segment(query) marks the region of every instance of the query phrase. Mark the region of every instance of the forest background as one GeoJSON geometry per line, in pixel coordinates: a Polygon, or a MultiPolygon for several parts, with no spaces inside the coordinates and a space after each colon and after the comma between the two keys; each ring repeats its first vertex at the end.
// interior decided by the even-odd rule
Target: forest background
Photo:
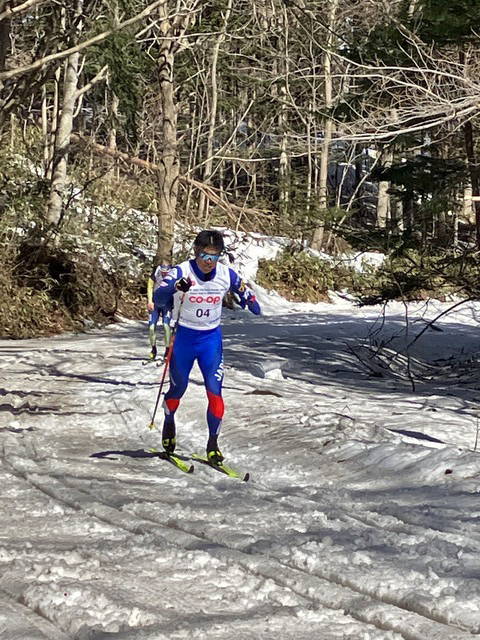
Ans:
{"type": "Polygon", "coordinates": [[[480,121],[480,16],[476,0],[351,0],[159,0],[155,2],[136,0],[0,0],[0,336],[20,338],[82,328],[119,317],[144,318],[146,279],[154,261],[164,258],[178,260],[186,256],[197,229],[214,226],[288,238],[290,243],[274,263],[261,263],[257,280],[290,298],[313,301],[327,298],[329,289],[346,289],[364,303],[432,296],[471,299],[480,298],[480,176],[478,136],[480,121]],[[387,256],[381,267],[358,273],[344,266],[341,257],[355,251],[377,251],[387,256]],[[323,251],[339,260],[321,260],[323,251]]]}

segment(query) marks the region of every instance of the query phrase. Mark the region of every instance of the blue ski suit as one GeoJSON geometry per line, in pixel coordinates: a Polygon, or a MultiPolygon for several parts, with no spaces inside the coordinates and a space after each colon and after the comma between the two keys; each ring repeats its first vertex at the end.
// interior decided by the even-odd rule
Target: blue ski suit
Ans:
{"type": "MultiPolygon", "coordinates": [[[[163,325],[164,324],[169,325],[171,320],[172,302],[161,307],[155,305],[153,310],[149,312],[149,329],[151,326],[155,330],[161,315],[163,325]]],[[[147,302],[153,302],[154,293],[160,285],[164,278],[162,274],[162,268],[158,265],[152,272],[147,281],[147,302]]]]}
{"type": "Polygon", "coordinates": [[[222,386],[224,374],[222,333],[220,325],[223,297],[229,290],[236,294],[243,309],[247,308],[256,315],[260,315],[261,309],[253,293],[234,270],[219,262],[210,274],[204,274],[198,267],[194,259],[182,263],[171,270],[154,293],[154,301],[156,306],[162,307],[173,301],[174,307],[173,316],[177,318],[177,328],[170,363],[170,386],[164,398],[164,408],[166,420],[173,420],[181,398],[187,389],[190,372],[196,359],[204,379],[208,399],[207,420],[209,435],[214,436],[219,433],[224,412],[224,404],[222,396],[222,386]],[[177,292],[176,283],[181,277],[190,278],[193,284],[187,293],[177,292]]]}

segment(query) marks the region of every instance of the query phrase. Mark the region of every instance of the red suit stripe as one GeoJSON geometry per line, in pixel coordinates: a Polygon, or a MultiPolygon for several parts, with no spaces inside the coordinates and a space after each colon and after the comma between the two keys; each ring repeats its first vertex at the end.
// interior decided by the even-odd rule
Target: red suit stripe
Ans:
{"type": "Polygon", "coordinates": [[[169,398],[164,400],[164,402],[170,412],[175,412],[178,407],[180,402],[180,398],[169,398]]]}
{"type": "Polygon", "coordinates": [[[214,417],[220,420],[223,418],[224,412],[224,403],[222,397],[211,392],[207,391],[208,401],[208,410],[212,413],[214,417]]]}

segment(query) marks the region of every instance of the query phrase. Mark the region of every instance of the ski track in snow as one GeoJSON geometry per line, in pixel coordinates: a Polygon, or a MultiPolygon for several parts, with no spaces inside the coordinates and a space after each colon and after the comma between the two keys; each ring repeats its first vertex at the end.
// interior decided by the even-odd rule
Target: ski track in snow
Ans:
{"type": "MultiPolygon", "coordinates": [[[[0,424],[2,494],[0,498],[0,569],[0,636],[10,640],[217,638],[260,639],[317,637],[323,640],[462,640],[480,632],[479,609],[478,496],[480,465],[476,455],[449,446],[412,444],[412,434],[434,437],[433,420],[423,430],[418,417],[456,419],[460,439],[471,440],[472,388],[442,390],[440,378],[415,395],[401,382],[386,381],[383,390],[375,379],[368,379],[344,344],[361,340],[362,319],[343,318],[349,326],[338,336],[343,316],[335,317],[335,329],[323,315],[290,317],[246,323],[243,315],[231,318],[225,329],[227,368],[225,391],[227,409],[223,438],[229,461],[253,475],[249,483],[232,480],[198,464],[190,477],[157,459],[139,459],[140,451],[158,443],[158,432],[147,431],[162,369],[142,367],[137,359],[146,346],[144,325],[119,326],[89,334],[18,343],[2,341],[3,405],[7,419],[0,424]],[[275,367],[263,380],[250,373],[269,359],[281,358],[283,377],[275,367]],[[456,460],[463,461],[464,476],[457,475],[456,460]],[[407,438],[391,431],[402,428],[411,434],[407,438]],[[395,420],[392,405],[403,417],[395,420]]],[[[202,451],[206,440],[205,393],[196,371],[179,411],[179,441],[183,451],[202,451]]],[[[438,439],[453,444],[446,429],[438,439]]]]}
{"type": "MultiPolygon", "coordinates": [[[[266,580],[272,580],[280,587],[290,590],[304,600],[303,606],[317,605],[351,613],[352,617],[383,629],[392,629],[403,632],[402,614],[390,606],[387,599],[373,597],[370,602],[360,587],[349,580],[336,575],[317,577],[308,573],[309,557],[292,557],[294,564],[287,562],[275,562],[270,555],[262,553],[262,540],[258,559],[254,538],[227,527],[227,535],[216,527],[203,524],[197,529],[190,524],[186,526],[189,516],[188,510],[182,509],[177,520],[169,516],[166,522],[158,524],[156,519],[151,517],[151,507],[134,509],[133,518],[95,498],[91,493],[73,488],[45,472],[32,461],[32,452],[25,451],[23,456],[19,456],[15,445],[10,452],[6,450],[6,458],[14,471],[46,495],[63,504],[78,510],[114,527],[149,539],[147,544],[152,542],[162,548],[167,544],[179,545],[178,531],[183,533],[180,549],[205,549],[214,558],[229,565],[234,563],[256,576],[260,575],[266,580]],[[205,546],[205,540],[214,544],[205,546]]],[[[414,602],[409,609],[408,603],[393,603],[406,609],[403,615],[409,615],[409,626],[418,626],[418,631],[410,638],[419,638],[436,631],[435,619],[429,618],[418,622],[414,613],[414,602]]],[[[295,509],[303,513],[305,505],[297,499],[295,509]]],[[[66,471],[59,468],[54,473],[62,475],[66,471]]],[[[265,509],[261,508],[261,515],[265,517],[265,509]]]]}

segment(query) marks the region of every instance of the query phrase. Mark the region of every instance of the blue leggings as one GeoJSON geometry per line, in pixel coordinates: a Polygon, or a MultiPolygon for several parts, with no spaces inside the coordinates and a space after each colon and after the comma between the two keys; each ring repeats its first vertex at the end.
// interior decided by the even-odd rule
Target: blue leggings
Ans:
{"type": "Polygon", "coordinates": [[[170,309],[166,308],[155,307],[154,310],[149,312],[149,338],[151,346],[156,346],[156,330],[157,324],[161,315],[164,332],[164,343],[166,348],[169,345],[171,332],[170,325],[171,317],[172,313],[170,309]]]}
{"type": "Polygon", "coordinates": [[[223,349],[221,327],[205,331],[184,328],[180,325],[177,329],[170,364],[170,386],[165,396],[164,402],[165,416],[167,422],[172,422],[181,398],[187,390],[189,375],[196,359],[204,379],[208,399],[207,420],[210,435],[214,436],[219,433],[224,412],[224,405],[222,397],[222,386],[224,373],[223,366],[223,349]]]}
{"type": "Polygon", "coordinates": [[[149,312],[149,319],[148,323],[150,327],[152,324],[155,328],[157,324],[161,315],[163,324],[170,324],[171,316],[171,310],[164,308],[155,307],[154,310],[149,312]]]}

